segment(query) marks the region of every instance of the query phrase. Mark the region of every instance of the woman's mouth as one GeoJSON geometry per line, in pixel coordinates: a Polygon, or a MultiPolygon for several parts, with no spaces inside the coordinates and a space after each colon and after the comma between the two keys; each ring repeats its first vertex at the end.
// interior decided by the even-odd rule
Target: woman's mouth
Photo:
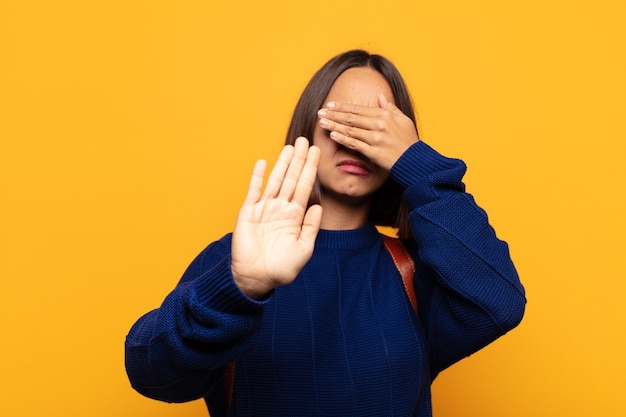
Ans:
{"type": "Polygon", "coordinates": [[[344,159],[337,164],[337,167],[343,172],[349,174],[361,176],[366,176],[370,174],[371,170],[368,165],[361,161],[353,159],[344,159]]]}

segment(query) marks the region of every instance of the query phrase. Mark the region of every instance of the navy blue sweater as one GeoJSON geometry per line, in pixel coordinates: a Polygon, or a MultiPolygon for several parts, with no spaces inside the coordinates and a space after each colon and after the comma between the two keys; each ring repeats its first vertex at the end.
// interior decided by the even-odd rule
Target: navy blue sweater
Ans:
{"type": "Polygon", "coordinates": [[[347,231],[320,230],[312,258],[291,285],[276,288],[260,302],[246,297],[235,284],[230,269],[230,234],[208,246],[190,265],[176,288],[166,298],[161,307],[138,319],[126,340],[126,369],[134,389],[149,397],[173,403],[205,398],[213,417],[225,415],[223,374],[227,363],[236,362],[235,392],[229,415],[251,416],[431,416],[430,383],[440,371],[481,348],[516,326],[522,318],[525,306],[524,291],[511,260],[507,244],[497,238],[483,210],[476,205],[461,181],[466,169],[462,161],[444,157],[422,142],[416,143],[395,163],[389,175],[405,189],[404,197],[410,208],[410,220],[415,241],[408,246],[416,263],[415,286],[419,308],[419,318],[413,312],[399,274],[374,225],[347,231]]]}

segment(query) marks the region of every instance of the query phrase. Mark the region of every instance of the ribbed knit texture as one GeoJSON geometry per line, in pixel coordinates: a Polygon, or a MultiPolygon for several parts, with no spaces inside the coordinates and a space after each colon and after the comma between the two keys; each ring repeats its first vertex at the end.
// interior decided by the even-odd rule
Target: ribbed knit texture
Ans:
{"type": "Polygon", "coordinates": [[[416,242],[409,247],[416,263],[415,287],[420,311],[419,320],[412,310],[399,275],[374,225],[348,231],[319,231],[313,257],[293,283],[276,289],[261,301],[250,300],[236,288],[230,272],[230,234],[209,246],[196,258],[162,306],[142,317],[132,328],[126,342],[126,366],[131,383],[140,393],[161,400],[175,402],[205,397],[214,417],[224,414],[222,374],[227,363],[236,360],[235,394],[229,415],[260,416],[431,416],[430,382],[442,369],[483,347],[517,325],[524,313],[524,291],[511,261],[506,243],[497,239],[484,213],[465,192],[461,180],[466,168],[462,161],[443,157],[423,142],[413,145],[392,168],[391,175],[405,190],[405,199],[411,208],[410,218],[416,242]]]}

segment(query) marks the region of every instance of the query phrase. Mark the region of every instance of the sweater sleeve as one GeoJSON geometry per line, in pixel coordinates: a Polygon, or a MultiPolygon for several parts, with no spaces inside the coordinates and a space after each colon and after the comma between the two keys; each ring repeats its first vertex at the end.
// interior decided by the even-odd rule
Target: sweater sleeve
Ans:
{"type": "Polygon", "coordinates": [[[132,327],[125,342],[125,365],[131,384],[137,391],[148,397],[169,402],[184,402],[210,395],[215,389],[219,389],[225,367],[237,356],[248,349],[254,342],[256,331],[261,326],[264,301],[253,300],[244,295],[234,282],[230,268],[230,234],[209,246],[190,264],[176,288],[167,296],[160,307],[144,315],[132,327]]]}
{"type": "Polygon", "coordinates": [[[463,161],[442,156],[423,142],[418,142],[406,151],[392,168],[391,175],[404,189],[404,198],[409,207],[409,218],[416,245],[413,251],[416,262],[415,288],[420,310],[420,317],[426,334],[429,351],[432,379],[445,368],[487,345],[519,324],[523,316],[526,302],[524,290],[510,256],[507,243],[497,238],[486,214],[465,191],[465,186],[462,181],[466,168],[463,161]]]}

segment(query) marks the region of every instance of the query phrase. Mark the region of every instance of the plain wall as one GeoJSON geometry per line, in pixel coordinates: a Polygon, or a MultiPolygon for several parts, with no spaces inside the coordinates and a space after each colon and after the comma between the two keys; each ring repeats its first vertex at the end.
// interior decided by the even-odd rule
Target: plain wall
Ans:
{"type": "Polygon", "coordinates": [[[500,238],[507,240],[528,294],[527,316],[517,329],[478,353],[447,370],[434,382],[434,417],[624,416],[626,300],[624,171],[626,130],[625,6],[622,0],[505,2],[500,0],[401,1],[391,0],[220,2],[193,0],[166,1],[4,0],[0,2],[0,319],[1,351],[0,416],[206,416],[202,401],[173,406],[144,398],[130,388],[123,366],[124,335],[140,315],[158,306],[193,258],[205,245],[231,230],[255,159],[274,159],[281,146],[295,102],[312,73],[335,53],[361,47],[387,56],[398,65],[412,91],[423,139],[445,155],[464,159],[468,165],[467,189],[488,212],[500,238]]]}

